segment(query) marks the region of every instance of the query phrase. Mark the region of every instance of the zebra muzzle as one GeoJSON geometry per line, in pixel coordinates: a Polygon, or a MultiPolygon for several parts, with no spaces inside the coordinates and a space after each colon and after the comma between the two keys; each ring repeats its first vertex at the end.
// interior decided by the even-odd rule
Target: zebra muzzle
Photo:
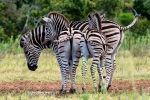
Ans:
{"type": "Polygon", "coordinates": [[[27,63],[29,70],[34,71],[37,69],[37,65],[31,65],[28,63],[27,63]]]}

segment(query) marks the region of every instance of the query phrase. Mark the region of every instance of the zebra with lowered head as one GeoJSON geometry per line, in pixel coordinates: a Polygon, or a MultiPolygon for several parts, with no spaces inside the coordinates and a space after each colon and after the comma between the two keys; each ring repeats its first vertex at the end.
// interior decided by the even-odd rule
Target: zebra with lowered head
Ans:
{"type": "MultiPolygon", "coordinates": [[[[52,13],[49,13],[50,18],[48,20],[48,23],[44,24],[33,29],[29,31],[25,34],[22,35],[20,39],[20,45],[23,49],[26,57],[28,67],[31,71],[35,71],[37,68],[37,62],[38,60],[42,49],[47,48],[51,48],[54,52],[58,61],[59,65],[60,65],[60,69],[62,78],[62,87],[60,90],[60,92],[66,92],[66,88],[67,78],[69,69],[69,65],[70,50],[70,41],[66,41],[66,47],[62,47],[64,46],[60,43],[58,47],[58,43],[54,43],[53,41],[57,39],[58,39],[60,34],[70,34],[66,32],[68,32],[70,28],[69,27],[69,21],[66,17],[61,14],[54,12],[50,12],[52,13]],[[65,52],[64,55],[61,56],[61,60],[60,58],[61,52],[62,51],[65,50],[66,54],[65,52]],[[64,63],[65,61],[66,65],[64,67],[64,63]],[[47,42],[48,41],[50,42],[47,42]]],[[[46,22],[47,20],[48,19],[43,18],[46,22]]]]}

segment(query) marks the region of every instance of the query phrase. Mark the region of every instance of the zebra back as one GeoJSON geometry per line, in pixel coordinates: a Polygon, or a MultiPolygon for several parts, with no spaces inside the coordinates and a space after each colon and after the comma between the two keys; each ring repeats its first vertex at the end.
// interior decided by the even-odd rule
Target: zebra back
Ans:
{"type": "Polygon", "coordinates": [[[37,48],[43,49],[46,48],[50,48],[54,50],[55,52],[54,48],[54,45],[58,45],[55,43],[50,43],[49,45],[45,44],[43,44],[45,37],[45,33],[47,28],[46,27],[47,23],[44,24],[39,26],[38,26],[30,30],[24,34],[20,37],[20,46],[21,48],[25,48],[27,45],[31,45],[37,48]]]}

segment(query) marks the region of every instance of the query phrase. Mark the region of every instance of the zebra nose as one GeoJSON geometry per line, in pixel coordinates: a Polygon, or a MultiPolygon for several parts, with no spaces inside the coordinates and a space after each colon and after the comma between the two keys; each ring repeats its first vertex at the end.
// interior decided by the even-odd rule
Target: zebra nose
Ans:
{"type": "Polygon", "coordinates": [[[32,66],[28,63],[27,63],[29,70],[34,71],[37,69],[37,65],[32,65],[32,66]]]}

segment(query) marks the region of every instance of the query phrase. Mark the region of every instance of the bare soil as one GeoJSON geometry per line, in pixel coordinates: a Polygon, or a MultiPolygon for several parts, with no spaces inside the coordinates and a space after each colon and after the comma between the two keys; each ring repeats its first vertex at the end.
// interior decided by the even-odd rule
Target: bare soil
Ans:
{"type": "MultiPolygon", "coordinates": [[[[35,92],[35,93],[39,91],[43,91],[44,93],[44,91],[51,93],[57,93],[59,90],[61,86],[61,82],[60,81],[56,82],[39,82],[23,81],[17,81],[15,82],[0,82],[0,91],[3,92],[13,92],[11,91],[19,92],[28,91],[35,92]]],[[[120,80],[116,81],[114,80],[111,87],[110,88],[108,92],[112,92],[119,93],[129,91],[127,92],[133,91],[135,90],[140,92],[140,90],[141,92],[143,88],[145,92],[150,92],[150,80],[138,80],[134,81],[124,80],[120,80]]],[[[92,83],[86,83],[86,92],[90,92],[94,91],[93,88],[93,87],[92,83]]],[[[82,92],[82,88],[81,90],[82,84],[76,84],[77,88],[77,92],[82,92]]],[[[68,86],[67,88],[67,92],[68,92],[70,87],[70,83],[68,83],[67,86],[68,86]]]]}

